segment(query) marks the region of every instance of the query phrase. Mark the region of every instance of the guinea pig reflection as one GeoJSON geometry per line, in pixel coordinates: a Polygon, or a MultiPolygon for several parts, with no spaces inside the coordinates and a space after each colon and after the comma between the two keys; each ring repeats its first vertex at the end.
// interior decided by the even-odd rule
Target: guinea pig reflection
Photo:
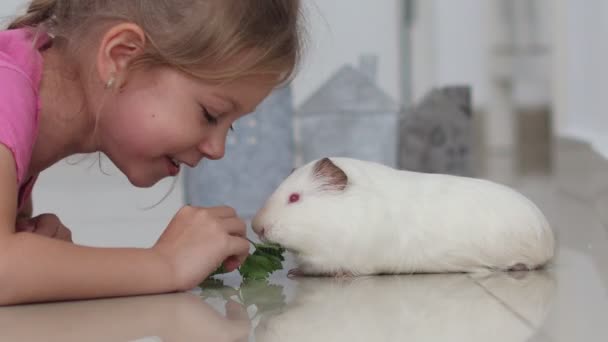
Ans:
{"type": "Polygon", "coordinates": [[[476,282],[466,275],[450,274],[407,276],[391,276],[337,279],[331,278],[300,278],[294,300],[279,314],[264,318],[255,329],[256,342],[288,341],[292,342],[309,341],[363,341],[462,341],[471,342],[480,341],[507,342],[526,341],[535,334],[518,316],[525,315],[526,320],[538,327],[544,319],[556,286],[551,276],[542,272],[527,272],[521,279],[513,278],[511,274],[499,273],[491,275],[489,279],[481,279],[476,282]],[[488,293],[484,286],[488,281],[493,292],[510,294],[504,301],[515,305],[518,315],[509,312],[501,301],[488,293]]]}
{"type": "Polygon", "coordinates": [[[252,328],[247,313],[240,303],[229,301],[225,306],[226,316],[221,314],[198,296],[191,293],[177,293],[167,295],[145,296],[98,300],[9,307],[0,308],[0,334],[2,341],[34,341],[57,342],[134,341],[203,341],[226,342],[246,341],[252,328]]]}

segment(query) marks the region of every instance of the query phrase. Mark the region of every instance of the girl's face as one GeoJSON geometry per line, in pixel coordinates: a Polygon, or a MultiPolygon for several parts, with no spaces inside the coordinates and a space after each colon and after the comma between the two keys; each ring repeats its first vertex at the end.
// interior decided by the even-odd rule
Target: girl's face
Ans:
{"type": "Polygon", "coordinates": [[[112,92],[99,115],[97,132],[101,149],[128,178],[133,185],[140,187],[150,187],[167,176],[176,176],[179,172],[178,163],[194,167],[204,158],[215,160],[223,157],[225,149],[225,142],[234,121],[247,114],[253,112],[258,105],[272,90],[274,85],[270,76],[253,76],[236,80],[222,85],[211,85],[170,68],[153,69],[133,72],[120,89],[108,90],[112,92]]]}

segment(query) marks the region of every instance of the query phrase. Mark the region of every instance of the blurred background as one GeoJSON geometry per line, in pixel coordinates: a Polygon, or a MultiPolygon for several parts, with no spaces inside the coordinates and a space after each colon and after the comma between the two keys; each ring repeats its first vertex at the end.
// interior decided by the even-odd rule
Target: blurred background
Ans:
{"type": "MultiPolygon", "coordinates": [[[[608,60],[608,2],[595,0],[303,0],[309,36],[305,58],[298,76],[288,87],[276,91],[253,116],[244,118],[228,138],[226,158],[183,173],[174,187],[169,179],[150,189],[136,189],[102,156],[77,156],[55,166],[42,175],[34,191],[35,213],[54,212],[73,230],[75,240],[83,244],[102,246],[151,246],[181,205],[232,205],[244,217],[249,218],[292,168],[320,156],[341,154],[382,162],[398,168],[484,177],[488,175],[507,183],[522,173],[551,173],[556,163],[554,146],[556,139],[574,139],[588,145],[601,156],[608,157],[608,117],[604,113],[603,82],[608,75],[602,62],[608,60]],[[167,194],[166,198],[152,209],[144,209],[159,202],[167,194]],[[512,158],[492,158],[501,155],[516,156],[512,158]]],[[[0,4],[0,15],[6,21],[24,8],[24,0],[3,0],[0,4]]]]}

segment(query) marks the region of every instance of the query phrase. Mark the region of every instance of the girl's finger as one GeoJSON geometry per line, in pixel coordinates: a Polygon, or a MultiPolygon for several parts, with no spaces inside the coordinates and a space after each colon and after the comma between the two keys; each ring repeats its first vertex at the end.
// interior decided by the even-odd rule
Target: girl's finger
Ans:
{"type": "Polygon", "coordinates": [[[62,240],[68,242],[73,242],[72,238],[72,234],[70,230],[67,228],[63,226],[60,226],[55,236],[54,237],[60,240],[62,240]]]}
{"type": "Polygon", "coordinates": [[[227,232],[231,235],[236,236],[245,237],[247,228],[246,223],[242,220],[238,218],[234,217],[232,218],[228,218],[221,221],[223,226],[225,227],[227,232]]]}
{"type": "Polygon", "coordinates": [[[239,267],[241,263],[239,257],[235,256],[229,256],[224,262],[224,268],[225,268],[227,272],[231,272],[235,270],[239,267]]]}
{"type": "Polygon", "coordinates": [[[228,246],[228,255],[232,256],[236,256],[240,260],[244,260],[247,256],[249,254],[250,244],[248,240],[241,237],[234,236],[230,238],[228,246]]]}
{"type": "Polygon", "coordinates": [[[219,207],[206,208],[206,211],[207,210],[215,216],[222,218],[232,218],[237,216],[237,214],[234,208],[226,206],[217,206],[219,207]]]}

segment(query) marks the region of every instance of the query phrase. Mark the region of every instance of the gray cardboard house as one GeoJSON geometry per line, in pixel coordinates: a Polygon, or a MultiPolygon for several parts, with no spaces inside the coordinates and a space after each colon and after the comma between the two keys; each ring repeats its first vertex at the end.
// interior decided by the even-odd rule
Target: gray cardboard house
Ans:
{"type": "Polygon", "coordinates": [[[224,159],[215,161],[205,159],[197,168],[185,170],[185,201],[190,205],[207,207],[211,206],[226,205],[233,207],[242,218],[250,220],[266,199],[292,170],[294,164],[293,149],[293,109],[291,89],[287,86],[275,91],[261,103],[255,113],[246,116],[235,123],[235,131],[228,134],[224,159]]]}
{"type": "Polygon", "coordinates": [[[328,156],[339,156],[379,162],[397,168],[398,124],[399,109],[394,101],[378,87],[367,73],[356,69],[349,65],[345,65],[329,78],[296,112],[295,129],[296,158],[298,166],[316,159],[328,156]]]}
{"type": "Polygon", "coordinates": [[[403,112],[400,122],[399,149],[399,168],[419,172],[452,174],[464,176],[473,176],[473,128],[471,90],[467,85],[451,85],[433,89],[415,106],[403,112]]]}

